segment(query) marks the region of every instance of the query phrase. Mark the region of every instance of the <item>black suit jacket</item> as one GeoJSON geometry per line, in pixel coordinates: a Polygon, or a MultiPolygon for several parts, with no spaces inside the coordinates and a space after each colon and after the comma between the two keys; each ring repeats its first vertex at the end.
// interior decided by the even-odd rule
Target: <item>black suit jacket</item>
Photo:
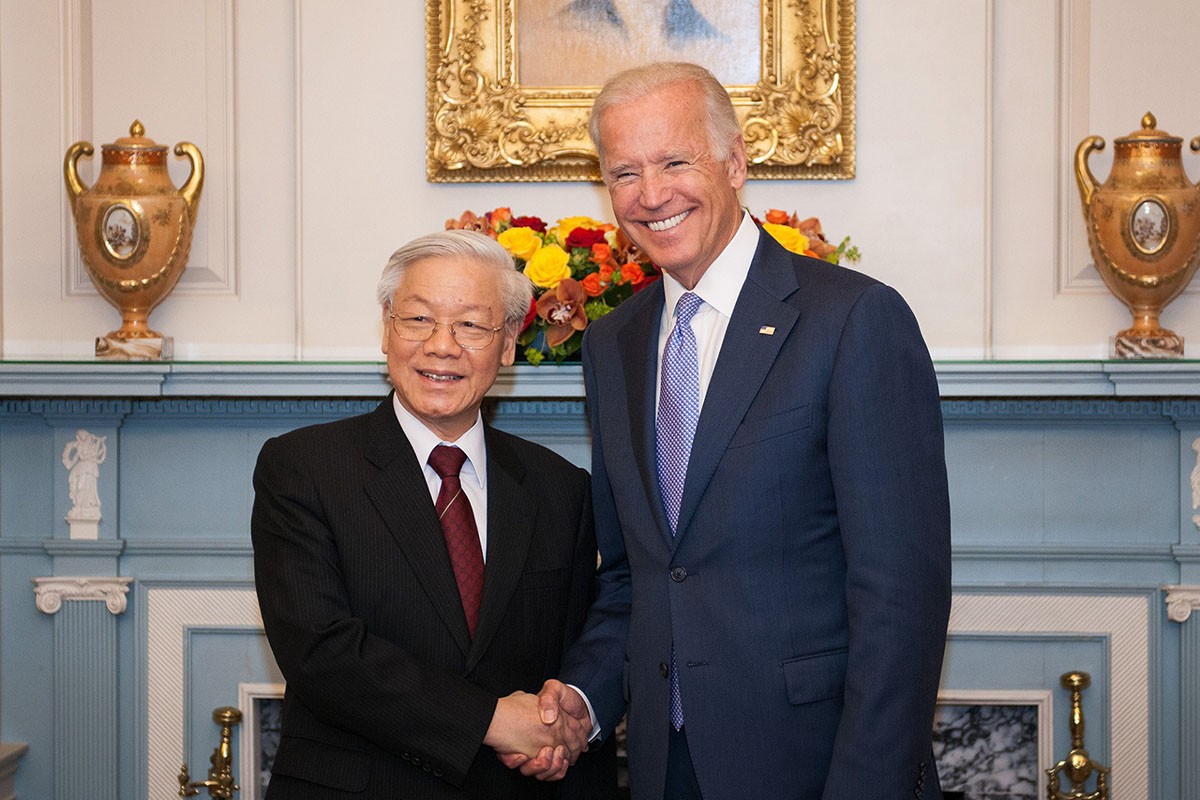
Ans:
{"type": "Polygon", "coordinates": [[[596,555],[587,474],[544,448],[488,427],[488,537],[484,593],[475,640],[470,639],[449,559],[421,468],[388,400],[370,414],[301,429],[266,442],[254,473],[255,499],[251,523],[257,588],[266,634],[287,684],[281,734],[268,798],[510,798],[608,795],[616,777],[611,751],[584,755],[564,784],[543,784],[504,768],[492,750],[481,745],[498,697],[519,689],[536,693],[546,679],[557,675],[564,650],[580,630],[593,589],[596,555]]]}

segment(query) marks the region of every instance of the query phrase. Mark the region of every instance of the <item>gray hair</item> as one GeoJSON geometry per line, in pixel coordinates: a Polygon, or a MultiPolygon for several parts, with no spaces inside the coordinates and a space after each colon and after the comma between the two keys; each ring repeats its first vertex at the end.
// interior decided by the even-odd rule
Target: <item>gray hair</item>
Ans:
{"type": "Polygon", "coordinates": [[[435,232],[417,238],[402,246],[393,253],[384,268],[377,286],[377,300],[384,309],[388,309],[408,267],[421,260],[435,258],[466,260],[494,270],[501,283],[501,297],[505,313],[505,325],[512,328],[520,325],[528,312],[533,292],[532,283],[524,274],[516,270],[512,256],[496,241],[484,234],[476,231],[455,229],[435,232]]]}
{"type": "Polygon", "coordinates": [[[612,107],[637,100],[665,87],[682,83],[691,83],[702,91],[705,107],[706,130],[712,154],[719,161],[725,161],[742,131],[727,91],[711,72],[698,65],[685,62],[660,62],[627,69],[611,77],[604,85],[594,101],[589,122],[589,134],[595,146],[602,166],[605,160],[600,135],[600,124],[603,113],[612,107]]]}

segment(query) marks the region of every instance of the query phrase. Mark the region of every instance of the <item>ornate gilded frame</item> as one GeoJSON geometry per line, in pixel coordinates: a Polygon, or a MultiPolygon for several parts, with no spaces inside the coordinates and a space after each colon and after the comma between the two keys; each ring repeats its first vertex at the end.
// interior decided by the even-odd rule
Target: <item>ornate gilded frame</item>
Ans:
{"type": "MultiPolygon", "coordinates": [[[[427,178],[432,182],[563,181],[599,180],[596,156],[585,129],[597,87],[524,87],[517,82],[516,16],[519,0],[426,0],[427,94],[427,178]]],[[[761,0],[761,77],[756,85],[727,86],[743,125],[752,179],[849,179],[855,176],[855,0],[761,0]]]]}

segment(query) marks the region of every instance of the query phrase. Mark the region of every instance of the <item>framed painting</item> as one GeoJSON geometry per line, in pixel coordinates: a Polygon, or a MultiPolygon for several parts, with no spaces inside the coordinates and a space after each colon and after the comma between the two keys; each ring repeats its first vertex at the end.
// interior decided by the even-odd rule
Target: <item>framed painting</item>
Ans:
{"type": "Polygon", "coordinates": [[[726,86],[742,124],[752,179],[849,179],[855,175],[855,0],[426,0],[427,178],[433,182],[544,181],[599,181],[598,161],[586,130],[591,106],[602,82],[620,69],[659,60],[687,60],[705,65],[726,86]]]}

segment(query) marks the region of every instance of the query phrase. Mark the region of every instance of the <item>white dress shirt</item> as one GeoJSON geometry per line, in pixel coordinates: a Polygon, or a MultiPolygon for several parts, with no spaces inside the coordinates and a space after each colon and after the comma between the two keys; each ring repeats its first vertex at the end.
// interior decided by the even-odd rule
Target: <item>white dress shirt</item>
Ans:
{"type": "MultiPolygon", "coordinates": [[[[748,214],[743,213],[742,221],[732,240],[708,268],[692,291],[705,302],[692,318],[691,326],[696,338],[698,351],[700,406],[702,408],[732,313],[759,243],[759,229],[748,214]]],[[[660,326],[658,346],[659,365],[668,338],[675,325],[675,311],[679,299],[688,289],[664,271],[663,276],[665,304],[660,326]]],[[[660,390],[656,381],[656,409],[660,390]]]]}
{"type": "Polygon", "coordinates": [[[486,489],[487,469],[485,436],[481,415],[477,412],[475,424],[454,443],[442,440],[404,407],[397,396],[393,393],[393,404],[397,418],[417,457],[422,466],[425,479],[434,505],[440,490],[442,480],[428,463],[428,458],[436,446],[443,444],[462,449],[467,456],[460,473],[460,485],[470,504],[475,520],[485,563],[487,551],[487,494],[486,489]]]}

